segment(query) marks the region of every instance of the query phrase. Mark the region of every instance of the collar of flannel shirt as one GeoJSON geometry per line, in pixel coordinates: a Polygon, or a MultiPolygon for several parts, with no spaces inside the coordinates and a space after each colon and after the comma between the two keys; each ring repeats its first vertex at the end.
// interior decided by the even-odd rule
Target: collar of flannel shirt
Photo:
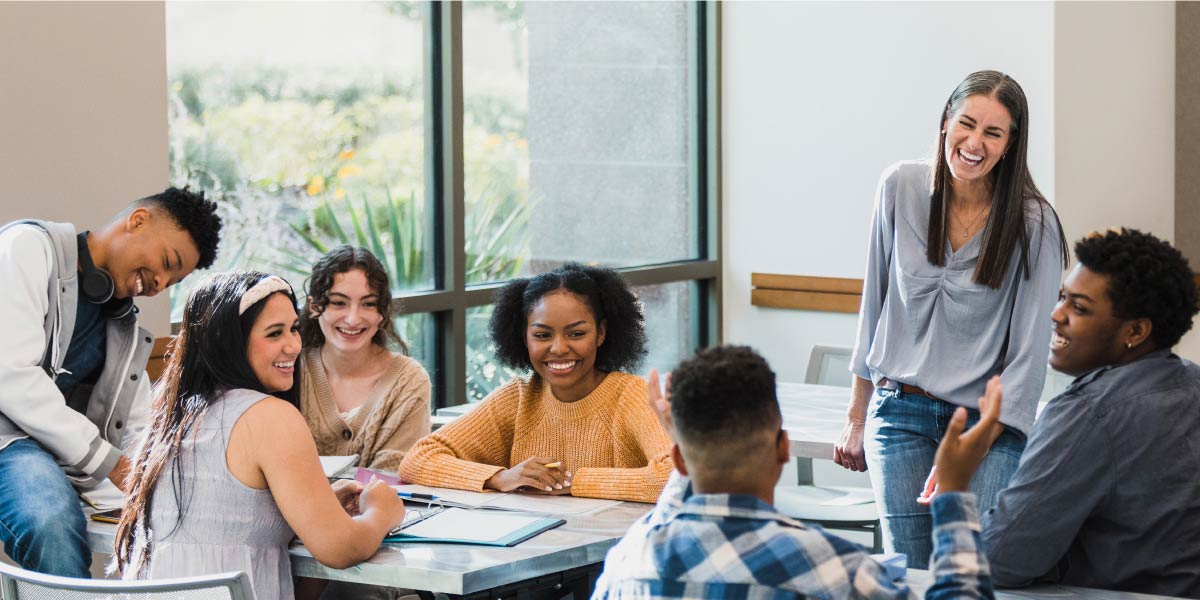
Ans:
{"type": "Polygon", "coordinates": [[[745,494],[695,494],[686,500],[677,512],[678,516],[689,515],[708,520],[715,520],[727,518],[741,518],[757,520],[774,520],[791,527],[806,528],[801,522],[786,516],[769,504],[754,496],[745,494]]]}

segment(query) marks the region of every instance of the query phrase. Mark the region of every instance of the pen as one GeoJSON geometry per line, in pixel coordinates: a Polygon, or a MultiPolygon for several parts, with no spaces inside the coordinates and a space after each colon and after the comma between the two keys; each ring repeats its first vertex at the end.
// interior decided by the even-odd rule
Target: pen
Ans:
{"type": "Polygon", "coordinates": [[[562,463],[559,461],[555,461],[557,462],[552,462],[544,465],[544,467],[549,468],[558,468],[562,466],[562,463]]]}
{"type": "Polygon", "coordinates": [[[397,495],[402,498],[431,502],[438,501],[439,497],[434,495],[428,494],[397,491],[397,495]]]}

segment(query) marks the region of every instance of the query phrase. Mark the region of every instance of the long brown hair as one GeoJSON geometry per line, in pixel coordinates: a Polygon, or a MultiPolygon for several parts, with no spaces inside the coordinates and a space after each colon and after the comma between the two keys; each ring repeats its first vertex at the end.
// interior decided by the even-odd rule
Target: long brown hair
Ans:
{"type": "MultiPolygon", "coordinates": [[[[270,394],[258,379],[249,363],[246,351],[250,331],[272,293],[239,314],[241,297],[268,274],[258,272],[215,274],[194,290],[188,298],[183,315],[183,329],[170,345],[168,363],[155,393],[151,411],[151,423],[136,450],[127,483],[128,489],[116,535],[114,559],[118,571],[124,573],[131,566],[135,575],[141,575],[149,564],[154,533],[149,530],[150,500],[158,486],[164,469],[171,460],[174,468],[171,486],[179,501],[181,520],[189,491],[183,489],[182,464],[179,449],[211,403],[225,390],[244,388],[270,394]]],[[[300,369],[295,369],[291,389],[273,394],[299,407],[300,369]]],[[[295,307],[294,293],[287,291],[277,292],[287,295],[295,307]]]]}
{"type": "Polygon", "coordinates": [[[934,167],[927,241],[927,258],[932,265],[945,265],[945,248],[950,227],[951,175],[945,153],[946,122],[968,97],[975,95],[989,96],[1000,102],[1010,113],[1010,142],[1005,154],[987,176],[991,195],[990,210],[982,235],[980,256],[973,276],[975,282],[996,289],[1003,283],[1011,256],[1019,247],[1023,277],[1029,278],[1031,271],[1029,256],[1031,240],[1030,232],[1026,226],[1026,216],[1036,213],[1040,224],[1044,225],[1046,219],[1052,218],[1057,228],[1064,269],[1068,263],[1069,251],[1057,214],[1034,183],[1027,164],[1029,121],[1027,97],[1017,82],[999,71],[985,70],[969,74],[951,94],[944,106],[938,125],[940,130],[934,167]]]}
{"type": "Polygon", "coordinates": [[[395,329],[391,313],[392,298],[388,273],[378,258],[366,248],[348,245],[341,245],[328,252],[314,264],[311,275],[305,283],[307,300],[300,314],[300,331],[302,343],[305,348],[317,348],[325,344],[325,337],[320,327],[319,318],[329,303],[328,294],[333,285],[336,275],[358,269],[364,272],[371,290],[377,297],[377,308],[383,318],[371,342],[386,349],[389,341],[405,355],[409,354],[409,348],[395,329]]]}

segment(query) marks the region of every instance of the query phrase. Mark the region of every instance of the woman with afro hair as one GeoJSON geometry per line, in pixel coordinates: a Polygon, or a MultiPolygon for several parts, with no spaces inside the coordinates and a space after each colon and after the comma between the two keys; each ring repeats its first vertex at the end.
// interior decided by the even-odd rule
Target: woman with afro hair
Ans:
{"type": "Polygon", "coordinates": [[[401,463],[400,474],[405,482],[477,491],[494,490],[655,502],[670,474],[669,440],[646,403],[647,383],[630,372],[647,353],[641,306],[620,275],[610,269],[569,263],[553,271],[513,281],[498,291],[489,327],[499,363],[533,373],[519,377],[492,392],[476,409],[417,443],[401,463]]]}

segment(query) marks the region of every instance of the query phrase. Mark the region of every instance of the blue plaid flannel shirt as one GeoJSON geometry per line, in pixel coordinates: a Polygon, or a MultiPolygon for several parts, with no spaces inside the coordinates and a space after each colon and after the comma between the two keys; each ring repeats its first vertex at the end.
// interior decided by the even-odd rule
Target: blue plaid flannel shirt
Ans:
{"type": "MultiPolygon", "coordinates": [[[[884,570],[859,545],[787,517],[756,497],[745,495],[692,495],[690,481],[674,472],[654,510],[633,525],[623,539],[609,551],[592,600],[624,599],[663,600],[702,598],[743,599],[846,598],[890,599],[918,597],[902,582],[891,582],[884,570]]],[[[979,522],[973,494],[943,493],[936,496],[932,508],[934,527],[933,581],[925,598],[994,598],[986,560],[981,550],[979,522]]]]}

